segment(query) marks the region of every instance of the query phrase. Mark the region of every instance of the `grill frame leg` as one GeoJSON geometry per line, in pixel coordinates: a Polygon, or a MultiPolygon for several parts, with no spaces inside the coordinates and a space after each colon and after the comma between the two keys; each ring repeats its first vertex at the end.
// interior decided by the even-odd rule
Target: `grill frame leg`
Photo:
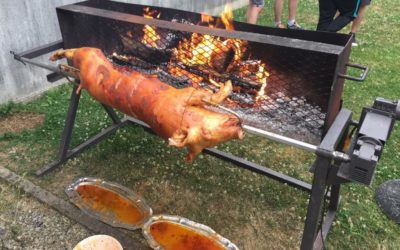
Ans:
{"type": "Polygon", "coordinates": [[[108,136],[127,123],[126,119],[121,120],[113,109],[106,105],[102,104],[103,107],[108,115],[112,119],[113,125],[103,130],[91,138],[72,149],[69,149],[74,125],[77,112],[79,105],[80,97],[80,93],[77,92],[79,86],[78,84],[74,84],[72,89],[71,96],[63,130],[56,160],[36,171],[36,176],[42,176],[54,170],[58,167],[88,148],[96,144],[108,136]]]}

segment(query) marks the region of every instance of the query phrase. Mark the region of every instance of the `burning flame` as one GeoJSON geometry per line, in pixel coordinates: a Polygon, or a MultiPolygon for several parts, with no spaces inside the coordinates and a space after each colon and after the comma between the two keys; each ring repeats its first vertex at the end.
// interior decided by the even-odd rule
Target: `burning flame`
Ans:
{"type": "Polygon", "coordinates": [[[205,23],[211,25],[212,27],[214,26],[210,23],[214,22],[214,18],[211,16],[205,13],[202,13],[201,16],[201,23],[205,23]]]}
{"type": "MultiPolygon", "coordinates": [[[[146,45],[155,48],[159,48],[157,44],[157,43],[160,39],[160,37],[156,31],[156,27],[145,25],[143,29],[144,35],[141,42],[146,45]]],[[[159,18],[161,13],[156,14],[158,13],[156,11],[152,11],[149,7],[145,7],[147,8],[144,8],[144,17],[147,18],[151,19],[155,18],[153,16],[157,14],[156,18],[158,19],[159,18]]]]}
{"type": "MultiPolygon", "coordinates": [[[[240,77],[244,80],[251,81],[254,86],[260,86],[255,98],[256,102],[266,98],[267,78],[270,76],[266,69],[266,65],[260,61],[249,60],[245,60],[247,46],[247,42],[239,39],[228,39],[206,34],[193,33],[190,38],[186,38],[179,42],[178,46],[172,50],[172,63],[168,67],[169,74],[179,77],[186,77],[190,79],[193,86],[198,87],[202,82],[206,81],[215,87],[220,84],[212,77],[221,74],[229,75],[234,74],[240,77]],[[206,71],[207,77],[203,74],[199,75],[186,68],[186,66],[202,71],[206,71]]],[[[227,31],[234,31],[232,7],[230,3],[228,3],[218,19],[206,14],[202,13],[200,25],[205,25],[211,28],[224,26],[227,31]]],[[[146,25],[143,28],[144,35],[141,41],[146,46],[159,49],[160,36],[157,32],[157,27],[146,25]]],[[[144,10],[144,17],[151,19],[160,17],[160,13],[147,7],[144,10]]],[[[127,33],[128,37],[132,37],[132,33],[127,33]]]]}
{"type": "MultiPolygon", "coordinates": [[[[185,65],[198,67],[201,66],[206,66],[219,73],[227,73],[231,72],[240,76],[244,79],[250,80],[259,84],[260,88],[257,92],[256,97],[256,101],[261,100],[266,96],[267,79],[269,75],[265,68],[265,64],[259,61],[249,61],[243,62],[244,57],[246,50],[247,42],[239,39],[226,39],[219,37],[206,34],[201,34],[193,33],[191,37],[180,42],[177,48],[173,48],[173,60],[185,65]]],[[[201,14],[201,25],[206,25],[212,29],[222,23],[226,30],[230,31],[234,30],[232,8],[228,2],[219,20],[215,20],[212,16],[205,14],[201,14]]],[[[198,85],[203,79],[185,70],[174,67],[170,69],[170,73],[189,77],[194,85],[198,85]]],[[[213,80],[211,76],[208,79],[209,83],[218,87],[218,82],[213,80]]]]}
{"type": "Polygon", "coordinates": [[[269,77],[269,73],[265,70],[265,64],[263,63],[259,65],[258,71],[256,74],[257,77],[259,82],[262,83],[262,84],[259,91],[257,92],[256,97],[256,101],[258,101],[263,99],[267,96],[265,94],[265,90],[267,86],[267,78],[269,77]]]}
{"type": "Polygon", "coordinates": [[[173,75],[179,77],[188,77],[191,81],[193,87],[197,88],[199,85],[204,79],[204,78],[195,74],[193,74],[177,66],[172,65],[168,65],[168,72],[173,75]]]}
{"type": "Polygon", "coordinates": [[[224,10],[221,14],[221,20],[225,26],[225,29],[229,31],[230,31],[234,30],[233,21],[233,16],[232,7],[230,2],[228,2],[225,6],[224,10]]]}
{"type": "MultiPolygon", "coordinates": [[[[234,55],[232,62],[228,64],[234,64],[243,57],[243,48],[245,44],[244,41],[237,39],[228,39],[224,40],[219,37],[213,36],[206,34],[204,35],[193,33],[190,39],[186,39],[180,43],[178,47],[173,51],[176,59],[184,64],[193,65],[207,65],[213,68],[212,61],[217,60],[217,63],[222,63],[230,49],[234,55]]],[[[226,30],[233,30],[233,17],[231,5],[227,4],[224,11],[221,15],[220,19],[225,26],[226,30]]],[[[201,23],[207,25],[212,28],[214,27],[214,18],[206,14],[201,14],[201,23]]]]}

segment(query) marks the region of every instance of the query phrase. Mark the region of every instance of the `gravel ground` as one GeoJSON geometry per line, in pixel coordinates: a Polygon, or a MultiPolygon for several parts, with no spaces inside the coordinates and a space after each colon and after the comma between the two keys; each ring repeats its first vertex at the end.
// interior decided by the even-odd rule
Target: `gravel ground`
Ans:
{"type": "Polygon", "coordinates": [[[35,250],[48,249],[71,249],[81,240],[93,234],[87,230],[82,226],[72,221],[50,208],[0,180],[0,249],[4,250],[13,249],[35,250]]]}

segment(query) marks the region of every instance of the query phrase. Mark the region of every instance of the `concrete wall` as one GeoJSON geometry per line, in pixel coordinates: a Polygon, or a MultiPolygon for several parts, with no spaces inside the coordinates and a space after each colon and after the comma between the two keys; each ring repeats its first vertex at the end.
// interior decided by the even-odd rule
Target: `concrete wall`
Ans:
{"type": "MultiPolygon", "coordinates": [[[[28,65],[26,66],[14,60],[9,51],[21,52],[48,43],[55,41],[61,38],[56,15],[55,8],[62,5],[78,2],[77,0],[1,0],[0,15],[0,104],[10,101],[21,101],[28,100],[38,95],[44,91],[56,85],[48,83],[45,76],[50,72],[28,65]]],[[[119,0],[122,2],[127,2],[157,6],[168,7],[198,12],[207,12],[211,14],[218,14],[227,0],[119,0]]],[[[236,8],[247,4],[248,0],[233,0],[233,4],[236,8]]],[[[47,62],[48,56],[43,56],[41,60],[47,62]]]]}

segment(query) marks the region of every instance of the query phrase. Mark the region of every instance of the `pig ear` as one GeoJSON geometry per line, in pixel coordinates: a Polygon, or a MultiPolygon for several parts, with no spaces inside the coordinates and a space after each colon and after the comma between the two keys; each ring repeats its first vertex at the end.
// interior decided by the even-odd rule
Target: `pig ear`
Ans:
{"type": "Polygon", "coordinates": [[[188,135],[187,131],[179,130],[178,130],[168,139],[169,143],[169,146],[174,146],[180,148],[185,147],[187,142],[188,136],[188,135]]]}

